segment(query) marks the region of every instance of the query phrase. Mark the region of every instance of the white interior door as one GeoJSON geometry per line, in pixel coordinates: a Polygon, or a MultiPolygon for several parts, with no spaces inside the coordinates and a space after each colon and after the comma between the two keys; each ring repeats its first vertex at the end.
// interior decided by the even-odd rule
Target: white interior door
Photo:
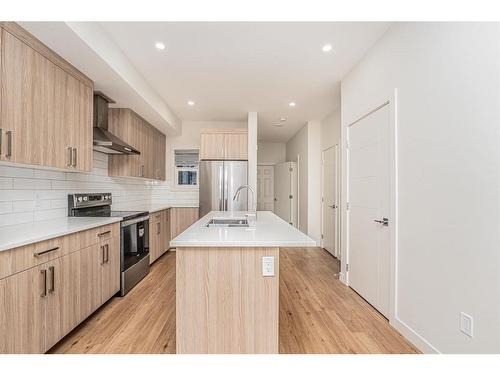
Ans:
{"type": "Polygon", "coordinates": [[[338,240],[339,237],[338,232],[338,210],[338,169],[337,146],[333,146],[323,151],[322,160],[322,244],[323,248],[336,257],[339,257],[338,240]]]}
{"type": "Polygon", "coordinates": [[[390,289],[389,285],[390,249],[390,218],[389,143],[389,125],[390,119],[389,106],[385,105],[352,125],[348,129],[348,196],[349,208],[348,212],[349,280],[350,286],[386,317],[389,313],[390,289]],[[380,222],[385,218],[388,222],[388,226],[380,222]]]}
{"type": "Polygon", "coordinates": [[[257,208],[260,211],[274,211],[274,165],[257,165],[257,208]]]}
{"type": "Polygon", "coordinates": [[[275,194],[274,213],[280,217],[287,222],[291,222],[291,209],[290,200],[291,191],[290,176],[290,162],[283,162],[275,165],[274,172],[275,184],[274,182],[275,190],[275,194]]]}

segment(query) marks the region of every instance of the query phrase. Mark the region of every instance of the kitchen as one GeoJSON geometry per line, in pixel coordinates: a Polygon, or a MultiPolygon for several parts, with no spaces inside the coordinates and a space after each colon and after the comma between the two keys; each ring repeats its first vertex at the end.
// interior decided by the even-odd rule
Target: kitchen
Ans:
{"type": "MultiPolygon", "coordinates": [[[[415,275],[420,261],[410,249],[426,237],[414,235],[428,227],[425,220],[410,231],[404,224],[423,214],[412,198],[420,184],[410,184],[411,141],[423,139],[404,127],[422,112],[399,100],[419,88],[398,63],[399,83],[377,80],[381,67],[397,57],[409,65],[401,46],[416,52],[419,43],[406,40],[407,35],[434,45],[427,61],[434,68],[457,48],[462,39],[442,50],[436,47],[457,31],[473,41],[493,35],[496,25],[477,26],[434,24],[430,33],[422,24],[379,22],[285,23],[61,22],[1,21],[0,30],[0,354],[288,354],[496,352],[495,336],[472,323],[494,321],[468,294],[461,305],[451,303],[452,293],[436,296],[427,283],[456,281],[453,275],[424,278],[415,275]],[[286,47],[269,60],[274,42],[286,47]],[[309,53],[301,62],[291,56],[309,53]],[[398,169],[397,155],[406,168],[398,169]],[[289,36],[300,42],[288,45],[289,36]],[[422,293],[423,284],[432,292],[422,293]],[[370,87],[384,86],[372,93],[370,87]]],[[[445,87],[449,79],[442,72],[431,76],[445,87]]],[[[478,54],[495,54],[482,44],[474,44],[478,54]]],[[[432,254],[446,255],[449,247],[443,245],[432,254]]],[[[445,236],[446,227],[426,235],[445,236]]],[[[460,61],[468,70],[470,61],[460,61]]],[[[425,259],[431,252],[419,251],[425,259]]]]}

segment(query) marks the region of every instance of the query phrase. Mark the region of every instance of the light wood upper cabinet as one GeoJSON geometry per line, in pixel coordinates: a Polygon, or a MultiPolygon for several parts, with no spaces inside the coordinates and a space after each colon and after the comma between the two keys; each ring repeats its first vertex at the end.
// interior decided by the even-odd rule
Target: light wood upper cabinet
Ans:
{"type": "Polygon", "coordinates": [[[138,177],[161,180],[165,180],[166,174],[165,170],[166,160],[165,162],[166,137],[155,128],[130,109],[124,108],[110,108],[109,113],[108,126],[110,131],[124,141],[140,151],[141,155],[109,155],[109,163],[108,172],[110,176],[117,176],[138,177]]]}
{"type": "Polygon", "coordinates": [[[93,82],[15,23],[0,23],[1,42],[0,43],[2,68],[0,82],[1,89],[0,140],[0,159],[11,162],[60,168],[69,170],[90,171],[92,166],[92,106],[93,82]]]}
{"type": "Polygon", "coordinates": [[[248,140],[247,129],[202,129],[200,136],[200,160],[248,160],[248,148],[247,144],[248,140]]]}

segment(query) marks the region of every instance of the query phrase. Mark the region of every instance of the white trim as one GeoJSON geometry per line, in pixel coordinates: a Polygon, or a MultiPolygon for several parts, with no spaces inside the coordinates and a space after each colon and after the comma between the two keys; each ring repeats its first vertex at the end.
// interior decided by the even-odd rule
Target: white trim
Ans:
{"type": "Polygon", "coordinates": [[[257,163],[257,166],[275,166],[276,164],[280,164],[278,163],[265,162],[264,162],[257,163]]]}
{"type": "Polygon", "coordinates": [[[390,321],[391,326],[392,326],[407,339],[420,350],[425,354],[441,354],[441,352],[415,331],[397,317],[394,320],[390,321]]]}
{"type": "MultiPolygon", "coordinates": [[[[334,172],[336,183],[337,184],[336,189],[337,196],[335,198],[336,202],[338,206],[336,212],[336,219],[337,227],[334,229],[339,232],[341,231],[340,222],[340,216],[339,212],[340,206],[340,174],[339,149],[338,144],[334,144],[325,148],[321,152],[321,177],[320,181],[321,185],[321,209],[320,213],[321,217],[321,231],[320,246],[324,249],[324,240],[323,236],[324,232],[324,222],[323,218],[324,208],[324,153],[330,149],[334,149],[334,155],[335,159],[334,168],[335,166],[334,172]]],[[[341,235],[337,234],[339,240],[337,244],[334,237],[334,244],[336,255],[341,260],[340,236],[341,235]]]]}

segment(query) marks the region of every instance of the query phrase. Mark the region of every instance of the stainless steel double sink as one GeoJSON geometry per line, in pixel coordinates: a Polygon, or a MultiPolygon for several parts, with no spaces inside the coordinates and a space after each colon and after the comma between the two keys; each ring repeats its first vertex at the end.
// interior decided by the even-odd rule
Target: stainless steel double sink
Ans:
{"type": "Polygon", "coordinates": [[[215,218],[213,219],[212,219],[208,222],[207,227],[249,227],[248,220],[245,218],[215,218]]]}

